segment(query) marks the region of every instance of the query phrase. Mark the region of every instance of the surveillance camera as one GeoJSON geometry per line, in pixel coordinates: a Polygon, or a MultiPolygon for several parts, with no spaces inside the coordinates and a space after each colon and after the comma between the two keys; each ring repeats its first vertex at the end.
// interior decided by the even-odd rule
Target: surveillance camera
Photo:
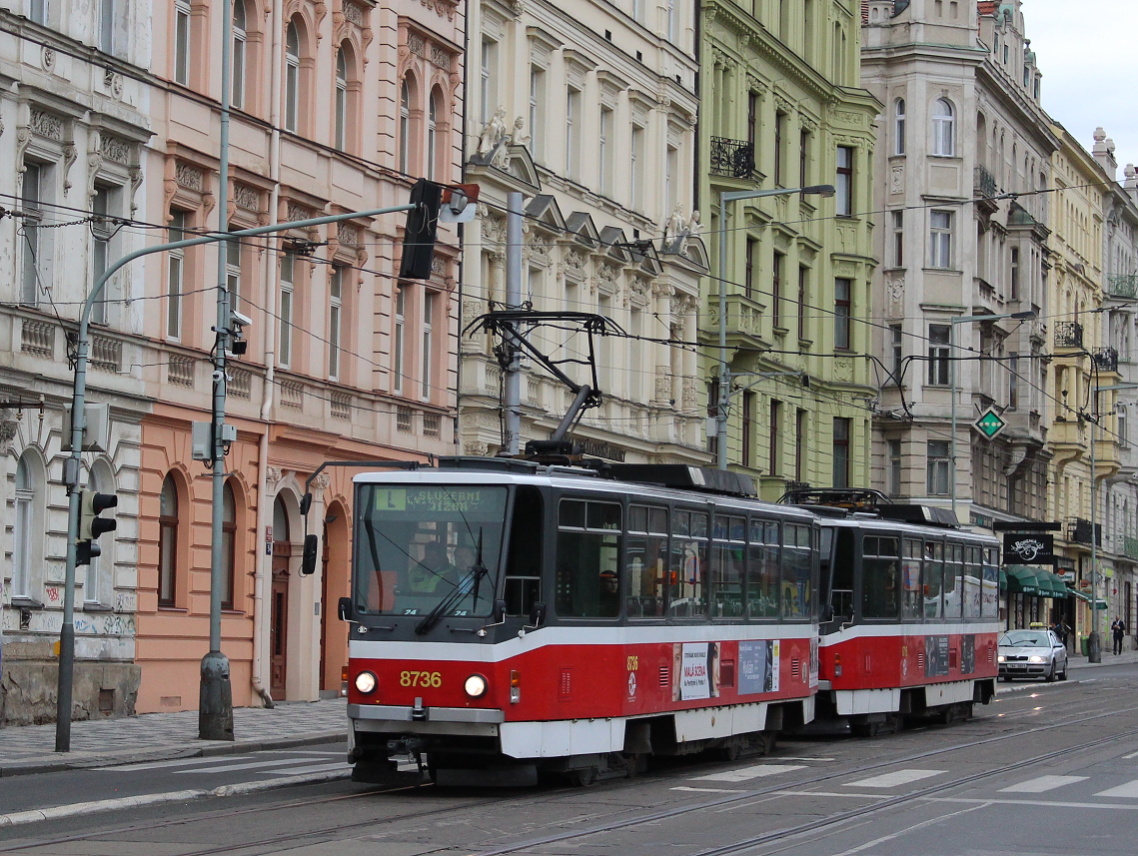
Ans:
{"type": "Polygon", "coordinates": [[[223,377],[223,373],[219,370],[215,370],[212,374],[212,379],[214,383],[218,383],[222,381],[223,377]]]}
{"type": "Polygon", "coordinates": [[[252,325],[252,319],[245,315],[235,310],[233,310],[231,314],[234,322],[238,325],[243,327],[252,325]]]}

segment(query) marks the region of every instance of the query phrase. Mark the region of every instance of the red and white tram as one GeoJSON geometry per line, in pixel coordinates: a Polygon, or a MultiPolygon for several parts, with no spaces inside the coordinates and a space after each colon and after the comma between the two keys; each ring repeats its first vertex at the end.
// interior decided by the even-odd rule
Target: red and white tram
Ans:
{"type": "Polygon", "coordinates": [[[783,500],[812,506],[836,504],[847,506],[840,516],[823,516],[821,573],[820,676],[817,710],[819,721],[836,717],[847,721],[855,733],[868,734],[897,727],[906,719],[936,717],[945,722],[971,716],[974,703],[988,703],[995,694],[997,668],[999,543],[996,538],[959,529],[952,515],[924,506],[890,504],[874,491],[822,491],[792,494],[783,500]]]}
{"type": "Polygon", "coordinates": [[[677,754],[717,747],[729,755],[769,749],[777,731],[801,727],[813,718],[818,678],[817,589],[822,521],[809,510],[763,502],[746,495],[749,480],[690,467],[601,467],[598,471],[507,459],[451,458],[434,465],[356,476],[352,595],[340,602],[340,616],[351,622],[348,681],[349,751],[356,781],[392,781],[399,767],[414,761],[441,781],[460,781],[474,772],[481,782],[531,783],[541,771],[566,773],[581,783],[603,776],[632,774],[647,754],[677,754]]]}

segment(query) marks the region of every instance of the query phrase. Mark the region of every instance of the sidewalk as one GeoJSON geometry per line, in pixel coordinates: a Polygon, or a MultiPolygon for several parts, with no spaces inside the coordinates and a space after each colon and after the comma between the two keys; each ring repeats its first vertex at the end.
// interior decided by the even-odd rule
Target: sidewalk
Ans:
{"type": "Polygon", "coordinates": [[[131,717],[72,722],[71,727],[70,752],[55,752],[56,724],[0,728],[0,777],[129,762],[224,755],[273,748],[284,748],[345,738],[347,733],[346,701],[342,698],[312,702],[278,702],[275,708],[234,708],[234,741],[206,741],[198,739],[198,711],[147,714],[131,717]]]}

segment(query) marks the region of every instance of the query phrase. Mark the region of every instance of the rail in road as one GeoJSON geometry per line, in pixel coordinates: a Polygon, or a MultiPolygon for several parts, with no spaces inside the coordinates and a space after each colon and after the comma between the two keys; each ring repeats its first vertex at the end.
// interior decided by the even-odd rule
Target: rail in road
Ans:
{"type": "MultiPolygon", "coordinates": [[[[211,856],[246,848],[267,848],[301,841],[373,842],[415,842],[422,850],[399,849],[400,854],[453,848],[481,856],[548,852],[572,841],[574,849],[612,844],[629,833],[657,838],[707,817],[791,793],[814,798],[810,810],[739,818],[726,841],[709,834],[681,847],[686,856],[727,856],[766,848],[988,782],[1020,769],[1028,776],[1013,787],[1000,789],[1008,800],[1018,793],[1031,797],[1073,784],[1081,776],[1058,776],[1048,772],[1068,758],[1138,749],[1138,692],[1119,682],[1111,685],[1109,710],[1104,710],[1102,686],[1069,684],[1003,695],[971,723],[913,731],[870,740],[793,741],[769,757],[745,763],[682,762],[664,766],[639,779],[618,780],[589,789],[554,788],[496,793],[480,790],[450,792],[431,787],[383,789],[340,783],[335,794],[311,788],[292,798],[231,801],[221,809],[215,801],[181,807],[170,816],[131,819],[106,817],[104,826],[70,832],[44,831],[0,847],[4,853],[69,843],[69,853],[76,842],[138,841],[140,835],[162,836],[177,827],[180,841],[191,840],[195,825],[204,830],[201,845],[177,850],[178,856],[211,856]],[[204,831],[222,824],[234,830],[224,843],[206,842],[204,831]],[[820,788],[867,795],[853,809],[820,788]],[[301,817],[311,818],[299,829],[281,820],[301,817]]],[[[1138,783],[1120,782],[1097,795],[1138,810],[1138,783]]]]}

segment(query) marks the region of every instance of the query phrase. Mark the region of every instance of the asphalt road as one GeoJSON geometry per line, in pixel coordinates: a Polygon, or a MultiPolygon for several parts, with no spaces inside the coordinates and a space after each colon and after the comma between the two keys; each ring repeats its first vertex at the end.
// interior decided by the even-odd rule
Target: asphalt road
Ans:
{"type": "MultiPolygon", "coordinates": [[[[788,856],[1006,856],[1111,856],[1135,853],[1138,831],[1138,664],[1073,670],[1068,683],[1001,685],[998,698],[968,723],[918,729],[871,739],[783,741],[773,755],[725,764],[702,757],[657,764],[644,776],[581,788],[545,787],[523,791],[451,790],[429,787],[386,792],[340,780],[229,797],[175,802],[0,830],[0,852],[91,854],[182,854],[299,852],[407,856],[430,853],[632,856],[711,856],[781,854],[788,856]]],[[[285,777],[296,769],[334,763],[342,747],[330,745],[220,759],[185,759],[180,766],[78,771],[0,780],[0,801],[23,798],[28,806],[50,794],[89,801],[111,789],[140,794],[190,783],[199,788],[285,777]]]]}

